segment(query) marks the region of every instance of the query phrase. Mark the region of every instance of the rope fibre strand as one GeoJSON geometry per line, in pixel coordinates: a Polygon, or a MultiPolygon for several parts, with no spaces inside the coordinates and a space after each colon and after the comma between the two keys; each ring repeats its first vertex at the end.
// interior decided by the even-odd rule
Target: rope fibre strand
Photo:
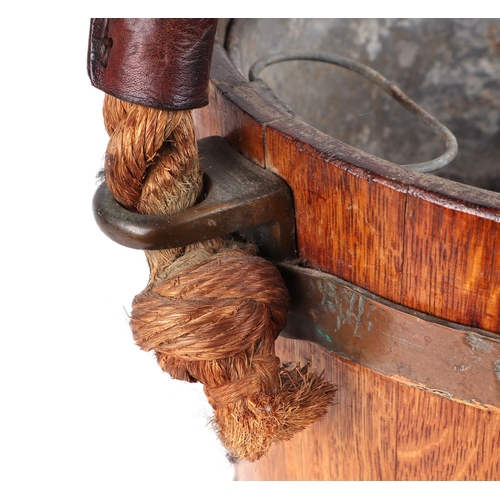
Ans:
{"type": "MultiPolygon", "coordinates": [[[[212,424],[231,458],[255,461],[265,454],[273,442],[288,438],[325,414],[336,390],[309,366],[294,365],[287,370],[276,356],[274,342],[286,323],[288,294],[278,270],[268,262],[234,243],[217,238],[185,247],[145,252],[151,275],[146,288],[133,299],[130,324],[135,342],[145,351],[155,351],[159,366],[175,379],[202,383],[209,402],[214,409],[212,424]]],[[[147,214],[168,214],[184,210],[194,204],[203,187],[191,111],[164,111],[127,103],[106,94],[104,105],[104,121],[110,138],[105,159],[105,178],[112,195],[128,209],[147,214]]]]}

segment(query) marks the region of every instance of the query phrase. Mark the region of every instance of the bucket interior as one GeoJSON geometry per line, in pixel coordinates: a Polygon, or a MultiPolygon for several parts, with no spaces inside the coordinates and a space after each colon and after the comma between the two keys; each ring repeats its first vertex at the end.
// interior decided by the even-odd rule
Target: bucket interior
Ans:
{"type": "MultiPolygon", "coordinates": [[[[458,156],[448,165],[434,173],[439,176],[500,193],[500,21],[494,19],[239,19],[231,22],[226,39],[226,49],[235,66],[248,78],[249,69],[257,60],[275,53],[295,51],[312,51],[329,52],[353,59],[373,68],[395,84],[421,107],[451,130],[458,142],[458,156]]],[[[346,69],[326,63],[309,61],[286,61],[266,67],[260,75],[281,101],[304,121],[323,132],[361,150],[400,165],[425,162],[440,156],[445,150],[444,142],[378,87],[360,75],[346,69]]]]}

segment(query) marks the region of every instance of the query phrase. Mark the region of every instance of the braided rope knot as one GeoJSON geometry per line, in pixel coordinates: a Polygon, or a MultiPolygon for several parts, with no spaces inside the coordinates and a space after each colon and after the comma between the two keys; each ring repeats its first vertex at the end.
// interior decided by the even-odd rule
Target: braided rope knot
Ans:
{"type": "MultiPolygon", "coordinates": [[[[278,270],[270,263],[243,250],[228,249],[217,253],[196,264],[156,282],[134,299],[130,324],[136,343],[145,351],[155,350],[163,368],[178,379],[181,361],[187,362],[183,378],[189,380],[197,379],[189,370],[192,361],[216,362],[241,355],[259,340],[265,338],[264,345],[271,345],[285,325],[287,312],[288,294],[278,270]],[[244,281],[234,279],[235,268],[244,277],[244,281]]],[[[205,379],[205,391],[213,407],[226,405],[253,394],[272,390],[279,381],[279,358],[271,354],[253,356],[250,364],[241,378],[227,380],[221,385],[205,379]]]]}
{"type": "Polygon", "coordinates": [[[212,361],[231,357],[243,352],[264,335],[271,337],[273,342],[286,323],[288,295],[278,270],[271,264],[242,250],[230,250],[218,253],[200,263],[183,270],[181,274],[155,282],[151,287],[135,297],[132,309],[131,326],[135,341],[144,351],[154,350],[158,353],[186,360],[212,361]],[[235,269],[242,278],[235,280],[235,269]]]}
{"type": "MultiPolygon", "coordinates": [[[[267,261],[219,238],[181,248],[145,251],[151,273],[149,284],[133,301],[130,323],[135,341],[144,351],[155,351],[159,366],[175,379],[202,383],[208,399],[214,410],[213,423],[220,440],[233,458],[254,461],[265,454],[273,442],[289,438],[325,414],[336,390],[308,366],[285,368],[275,354],[275,340],[287,322],[288,293],[278,270],[267,261]]],[[[105,126],[110,136],[105,162],[106,183],[116,199],[129,209],[148,214],[167,214],[182,211],[195,203],[202,186],[192,117],[189,111],[169,112],[127,103],[106,95],[104,109],[105,126]]]]}
{"type": "Polygon", "coordinates": [[[222,386],[212,388],[205,385],[204,390],[210,404],[214,407],[221,407],[236,403],[238,401],[260,393],[268,393],[276,390],[279,385],[279,379],[280,361],[278,357],[269,355],[269,356],[254,357],[253,362],[253,367],[255,371],[235,381],[222,386]]]}
{"type": "Polygon", "coordinates": [[[222,247],[211,255],[204,249],[194,249],[179,259],[197,263],[186,266],[170,266],[174,271],[153,282],[134,299],[130,323],[135,341],[144,351],[154,350],[161,368],[177,379],[203,383],[208,400],[214,409],[214,424],[221,441],[235,457],[253,461],[261,457],[275,441],[289,438],[323,415],[334,394],[334,389],[306,365],[287,370],[275,355],[274,342],[286,323],[288,300],[288,293],[278,269],[265,260],[240,249],[222,247]],[[205,258],[201,260],[194,254],[199,253],[205,258]]]}

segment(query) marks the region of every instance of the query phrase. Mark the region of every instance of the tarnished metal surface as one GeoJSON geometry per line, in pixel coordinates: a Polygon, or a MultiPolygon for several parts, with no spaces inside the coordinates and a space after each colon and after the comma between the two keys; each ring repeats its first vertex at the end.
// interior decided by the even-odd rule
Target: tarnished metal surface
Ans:
{"type": "Polygon", "coordinates": [[[410,385],[469,403],[500,411],[500,340],[487,332],[467,328],[438,320],[380,299],[361,289],[328,274],[287,264],[278,264],[291,295],[291,309],[287,326],[282,336],[314,342],[362,365],[389,376],[395,377],[410,385]]]}
{"type": "Polygon", "coordinates": [[[96,221],[101,230],[114,241],[130,248],[149,250],[178,247],[237,232],[258,245],[263,255],[273,260],[296,259],[294,214],[291,194],[287,185],[277,176],[255,165],[239,154],[220,137],[211,137],[199,141],[200,166],[204,173],[204,200],[187,210],[167,216],[138,214],[127,210],[116,202],[103,182],[94,195],[93,208],[96,221]]]}
{"type": "Polygon", "coordinates": [[[241,236],[258,244],[262,255],[277,261],[291,296],[291,310],[284,336],[313,342],[383,374],[399,378],[410,384],[473,404],[500,409],[500,340],[483,331],[469,329],[422,315],[383,300],[332,275],[285,263],[296,258],[295,250],[293,209],[289,190],[282,180],[245,159],[218,137],[210,137],[199,142],[203,170],[205,174],[205,200],[186,212],[169,217],[147,216],[125,211],[101,185],[95,196],[94,210],[97,221],[102,230],[115,241],[133,248],[170,248],[236,232],[241,236]]]}
{"type": "MultiPolygon", "coordinates": [[[[378,71],[405,91],[409,97],[442,123],[456,136],[459,147],[457,158],[448,166],[440,170],[437,175],[463,183],[500,192],[500,23],[499,19],[239,19],[233,21],[228,32],[227,51],[236,66],[246,78],[250,68],[256,61],[273,53],[289,51],[311,51],[332,52],[360,62],[378,71]]],[[[291,61],[266,68],[261,76],[286,105],[305,121],[320,130],[356,148],[401,165],[424,162],[440,155],[444,151],[440,141],[383,93],[360,76],[340,68],[309,61],[291,61]]]]}

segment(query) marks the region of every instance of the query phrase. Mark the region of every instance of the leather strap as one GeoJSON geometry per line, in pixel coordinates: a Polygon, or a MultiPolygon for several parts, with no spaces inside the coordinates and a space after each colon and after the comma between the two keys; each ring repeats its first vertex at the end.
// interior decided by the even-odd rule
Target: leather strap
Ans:
{"type": "Polygon", "coordinates": [[[193,109],[208,105],[208,86],[211,60],[217,24],[217,19],[187,19],[183,18],[169,19],[157,18],[135,19],[99,19],[91,19],[87,68],[92,85],[103,91],[120,99],[145,106],[168,110],[193,109]]]}

